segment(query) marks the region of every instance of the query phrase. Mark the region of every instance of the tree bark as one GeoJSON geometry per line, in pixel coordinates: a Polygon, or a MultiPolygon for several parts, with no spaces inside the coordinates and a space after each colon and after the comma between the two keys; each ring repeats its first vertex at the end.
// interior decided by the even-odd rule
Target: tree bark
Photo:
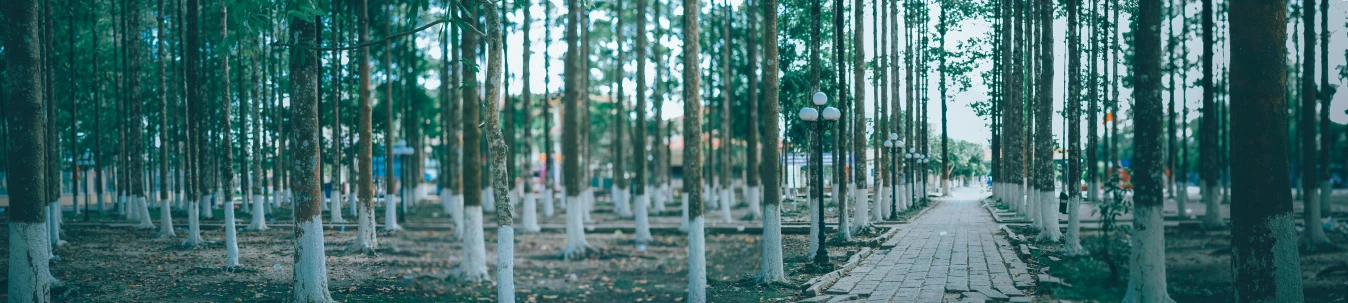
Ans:
{"type": "MultiPolygon", "coordinates": [[[[368,46],[362,46],[358,52],[360,77],[358,118],[359,138],[358,148],[359,183],[358,196],[359,202],[357,238],[352,247],[366,254],[373,254],[378,245],[377,238],[375,231],[376,220],[374,216],[372,163],[372,123],[370,97],[371,82],[370,63],[370,52],[368,46]]],[[[358,5],[359,41],[363,44],[369,41],[369,5],[368,0],[359,0],[358,5]]]]}
{"type": "Polygon", "coordinates": [[[757,167],[763,181],[763,197],[765,205],[763,236],[763,262],[761,275],[759,281],[763,283],[787,283],[783,267],[783,257],[780,226],[780,204],[782,197],[781,169],[776,161],[781,157],[778,148],[779,136],[779,94],[778,15],[778,0],[764,0],[762,4],[762,31],[764,55],[762,59],[763,69],[763,99],[761,111],[763,134],[762,159],[766,159],[757,167]]]}
{"type": "Polygon", "coordinates": [[[1131,248],[1129,286],[1123,302],[1173,302],[1166,289],[1164,226],[1162,219],[1163,191],[1165,186],[1164,177],[1162,123],[1157,118],[1162,116],[1160,74],[1161,47],[1160,42],[1161,5],[1159,0],[1144,0],[1139,3],[1138,24],[1133,59],[1133,71],[1137,74],[1134,93],[1135,103],[1134,167],[1133,181],[1135,185],[1133,234],[1131,248]]]}
{"type": "MultiPolygon", "coordinates": [[[[706,291],[707,285],[703,209],[703,198],[701,194],[702,174],[698,168],[702,166],[702,142],[700,133],[702,116],[701,99],[697,91],[699,87],[698,65],[700,61],[698,20],[700,3],[696,0],[683,0],[682,38],[683,42],[683,88],[682,97],[684,105],[684,137],[683,165],[684,169],[683,192],[687,199],[689,223],[689,272],[689,291],[687,302],[694,303],[702,303],[707,301],[706,291]]],[[[817,79],[818,67],[817,62],[813,70],[814,78],[817,79]]],[[[817,38],[818,28],[816,24],[815,34],[817,38]]],[[[817,60],[817,51],[812,54],[817,60]]]]}
{"type": "MultiPolygon", "coordinates": [[[[317,106],[319,93],[317,85],[320,71],[317,53],[304,48],[290,48],[290,113],[292,129],[289,139],[295,142],[291,146],[294,157],[293,161],[289,161],[287,169],[291,171],[290,188],[294,188],[295,224],[294,234],[295,254],[295,265],[291,301],[296,302],[334,302],[328,291],[321,210],[322,196],[320,181],[322,177],[319,172],[319,127],[317,106]]],[[[291,35],[302,45],[315,45],[318,35],[315,22],[292,14],[289,21],[291,35]]]]}
{"type": "Polygon", "coordinates": [[[46,150],[47,139],[45,135],[47,120],[44,101],[45,83],[41,78],[45,68],[41,64],[40,56],[38,2],[30,0],[9,1],[0,8],[0,26],[6,48],[4,88],[6,131],[7,184],[9,189],[8,227],[9,231],[8,295],[12,302],[50,302],[52,280],[49,264],[51,253],[46,225],[48,200],[46,188],[47,176],[43,173],[47,155],[33,150],[46,150]]]}
{"type": "Polygon", "coordinates": [[[1236,302],[1293,302],[1302,300],[1301,273],[1292,216],[1293,208],[1290,192],[1288,153],[1288,123],[1286,115],[1270,115],[1266,113],[1283,111],[1287,108],[1286,23],[1286,0],[1260,1],[1238,0],[1230,3],[1231,59],[1231,121],[1243,121],[1231,125],[1232,137],[1242,140],[1232,140],[1232,163],[1242,163],[1232,166],[1232,260],[1234,271],[1234,297],[1236,302]]]}

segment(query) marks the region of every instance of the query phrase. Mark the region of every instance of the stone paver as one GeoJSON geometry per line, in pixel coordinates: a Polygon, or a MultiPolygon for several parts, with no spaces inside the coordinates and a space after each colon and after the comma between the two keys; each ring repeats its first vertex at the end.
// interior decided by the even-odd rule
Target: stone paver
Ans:
{"type": "Polygon", "coordinates": [[[881,250],[862,260],[858,266],[829,289],[828,293],[855,297],[864,302],[942,302],[949,294],[973,301],[989,299],[1002,301],[1026,295],[1017,288],[1033,285],[1034,281],[1026,271],[1028,266],[1017,256],[1016,248],[1002,236],[997,235],[998,226],[980,203],[986,195],[971,189],[961,189],[954,192],[954,197],[943,199],[930,210],[909,224],[899,225],[900,231],[882,246],[881,250]]]}

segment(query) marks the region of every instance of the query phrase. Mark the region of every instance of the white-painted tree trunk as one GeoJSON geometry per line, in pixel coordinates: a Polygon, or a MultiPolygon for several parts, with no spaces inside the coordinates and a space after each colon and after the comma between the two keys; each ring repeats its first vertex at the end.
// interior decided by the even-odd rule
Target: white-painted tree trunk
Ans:
{"type": "Polygon", "coordinates": [[[310,218],[303,219],[296,225],[299,230],[296,234],[295,244],[296,254],[293,277],[294,282],[291,302],[333,302],[328,287],[323,229],[320,215],[316,215],[310,218]]]}
{"type": "Polygon", "coordinates": [[[852,233],[860,233],[870,226],[870,221],[871,217],[870,213],[870,209],[872,205],[866,191],[859,189],[853,191],[856,203],[856,207],[857,211],[856,215],[852,221],[852,233]]]}
{"type": "Polygon", "coordinates": [[[1027,226],[1034,232],[1042,232],[1044,225],[1044,220],[1040,219],[1043,213],[1041,208],[1039,206],[1039,191],[1036,189],[1030,189],[1024,191],[1024,199],[1025,201],[1024,212],[1028,220],[1029,220],[1033,223],[1027,226]]]}
{"type": "Polygon", "coordinates": [[[1178,191],[1176,194],[1176,202],[1177,210],[1179,217],[1184,218],[1189,218],[1189,214],[1190,212],[1188,202],[1188,198],[1187,183],[1179,183],[1178,186],[1178,191]]]}
{"type": "Polygon", "coordinates": [[[871,221],[880,222],[884,222],[890,215],[890,187],[884,187],[882,183],[882,186],[875,186],[875,209],[874,213],[871,213],[871,221]]]}
{"type": "Polygon", "coordinates": [[[1063,254],[1069,256],[1079,256],[1089,254],[1081,245],[1080,226],[1080,205],[1081,201],[1079,196],[1072,196],[1068,202],[1068,229],[1065,237],[1066,241],[1062,250],[1063,254]]]}
{"type": "Polygon", "coordinates": [[[681,198],[681,218],[680,225],[678,228],[679,230],[684,232],[688,231],[689,226],[688,201],[688,195],[682,195],[681,198]]]}
{"type": "MultiPolygon", "coordinates": [[[[148,209],[148,204],[144,196],[138,196],[134,198],[136,199],[138,205],[135,211],[139,213],[138,218],[139,224],[136,225],[135,228],[140,229],[153,229],[156,227],[153,222],[148,209]]],[[[58,206],[59,211],[59,203],[58,206]]]]}
{"type": "Polygon", "coordinates": [[[660,186],[656,187],[654,197],[654,211],[657,213],[663,213],[665,210],[666,204],[670,197],[669,186],[668,184],[661,184],[660,186]]]}
{"type": "Polygon", "coordinates": [[[497,302],[515,302],[514,292],[515,288],[513,277],[514,269],[514,232],[512,227],[508,225],[498,227],[497,256],[497,302]]]}
{"type": "Polygon", "coordinates": [[[584,258],[588,251],[589,245],[585,237],[583,217],[583,208],[584,202],[580,201],[583,196],[567,196],[566,199],[570,201],[567,206],[566,213],[566,233],[565,246],[562,252],[562,256],[566,260],[580,259],[584,258]]]}
{"type": "Polygon", "coordinates": [[[762,212],[761,200],[762,186],[753,186],[751,187],[743,187],[746,200],[749,210],[748,214],[746,217],[747,220],[757,220],[761,219],[763,215],[762,212]]]}
{"type": "Polygon", "coordinates": [[[1038,194],[1039,201],[1038,205],[1040,210],[1040,217],[1043,221],[1042,229],[1037,237],[1037,241],[1055,243],[1061,241],[1063,235],[1060,229],[1059,216],[1057,209],[1058,202],[1052,190],[1040,190],[1038,194]]]}
{"type": "Polygon", "coordinates": [[[378,247],[377,235],[375,231],[376,225],[373,203],[367,205],[359,205],[358,218],[357,234],[355,242],[352,243],[352,248],[362,253],[369,254],[373,254],[378,247]]]}
{"type": "Polygon", "coordinates": [[[901,186],[898,192],[899,195],[896,207],[897,208],[890,211],[902,213],[912,206],[914,202],[913,199],[914,192],[911,186],[901,186]]]}
{"type": "Polygon", "coordinates": [[[266,222],[265,212],[266,213],[264,202],[265,203],[264,197],[261,195],[255,195],[253,198],[252,213],[251,211],[252,218],[249,224],[245,229],[251,231],[264,231],[269,229],[266,222]]]}
{"type": "Polygon", "coordinates": [[[172,221],[171,209],[172,199],[164,199],[161,204],[160,217],[161,221],[159,231],[156,236],[158,238],[167,238],[176,237],[172,221]]]}
{"type": "Polygon", "coordinates": [[[541,231],[541,228],[538,224],[538,215],[537,211],[538,195],[530,193],[525,193],[523,201],[523,225],[522,229],[524,233],[537,233],[541,231]]]}
{"type": "Polygon", "coordinates": [[[1088,180],[1087,186],[1088,184],[1087,197],[1091,203],[1102,203],[1099,188],[1101,185],[1094,180],[1088,180]]]}
{"type": "Polygon", "coordinates": [[[611,195],[613,201],[615,214],[622,218],[631,218],[633,215],[629,197],[630,194],[629,189],[615,187],[611,195]]]}
{"type": "Polygon", "coordinates": [[[819,233],[823,232],[821,224],[818,219],[820,210],[818,204],[818,203],[812,195],[813,193],[807,196],[806,204],[808,204],[809,212],[810,232],[808,250],[806,255],[808,259],[813,259],[820,244],[818,240],[819,236],[819,233]]]}
{"type": "Polygon", "coordinates": [[[636,206],[635,207],[635,222],[636,226],[635,237],[635,242],[639,244],[644,244],[653,241],[649,226],[649,216],[648,212],[649,196],[646,194],[640,194],[635,197],[636,206]]]}
{"type": "Polygon", "coordinates": [[[343,193],[339,188],[333,191],[331,202],[330,217],[332,223],[347,223],[347,220],[344,219],[342,213],[343,193]]]}
{"type": "Polygon", "coordinates": [[[1131,239],[1130,268],[1130,278],[1123,302],[1128,303],[1176,302],[1168,296],[1165,257],[1165,250],[1163,214],[1161,205],[1153,206],[1134,206],[1133,235],[1131,239]]]}
{"type": "Polygon", "coordinates": [[[189,230],[185,240],[182,244],[183,246],[196,247],[205,243],[205,240],[201,237],[200,228],[200,222],[198,210],[202,201],[208,198],[205,194],[189,202],[190,209],[188,212],[189,230]]]}
{"type": "Polygon", "coordinates": [[[765,209],[763,225],[763,239],[762,268],[759,279],[759,283],[788,283],[784,273],[781,228],[780,204],[769,204],[765,209]]]}
{"type": "Polygon", "coordinates": [[[1226,226],[1225,222],[1220,212],[1220,206],[1218,203],[1219,199],[1216,187],[1204,185],[1203,189],[1204,193],[1204,201],[1206,213],[1204,215],[1202,219],[1203,225],[1208,228],[1222,228],[1226,226]]]}
{"type": "Polygon", "coordinates": [[[718,190],[720,205],[720,212],[722,219],[728,222],[734,222],[735,220],[732,216],[731,209],[734,204],[732,188],[731,186],[723,186],[718,190]]]}
{"type": "Polygon", "coordinates": [[[941,182],[942,192],[941,196],[946,197],[952,196],[951,195],[950,189],[951,185],[951,180],[945,179],[943,179],[939,182],[941,182]]]}
{"type": "Polygon", "coordinates": [[[218,191],[208,195],[206,199],[207,203],[201,209],[203,217],[207,219],[213,219],[213,210],[218,204],[218,200],[217,200],[220,196],[218,191]]]}
{"type": "Polygon", "coordinates": [[[486,265],[486,260],[483,223],[483,211],[481,206],[464,206],[466,228],[462,236],[464,258],[460,264],[459,268],[456,273],[461,280],[472,281],[484,280],[489,278],[486,265]]]}
{"type": "Polygon", "coordinates": [[[554,213],[554,198],[555,198],[553,190],[549,189],[545,189],[543,192],[542,205],[543,203],[543,217],[551,217],[554,213]]]}
{"type": "Polygon", "coordinates": [[[450,214],[455,227],[453,235],[460,238],[464,236],[463,231],[465,229],[463,195],[451,195],[451,209],[450,214]]]}
{"type": "Polygon", "coordinates": [[[689,253],[689,278],[689,291],[687,303],[703,303],[707,301],[706,292],[707,283],[706,270],[706,258],[704,226],[704,221],[703,217],[699,216],[692,219],[690,224],[688,245],[689,253]]]}
{"type": "Polygon", "coordinates": [[[9,302],[50,302],[51,286],[55,281],[51,275],[49,262],[53,255],[50,250],[48,228],[46,222],[17,222],[11,221],[8,226],[9,232],[7,289],[9,302]]]}
{"type": "MultiPolygon", "coordinates": [[[[114,193],[115,197],[116,197],[114,203],[116,207],[116,215],[127,215],[126,208],[126,196],[119,191],[114,193]]],[[[129,217],[127,219],[129,222],[129,217]]]]}
{"type": "Polygon", "coordinates": [[[240,266],[239,259],[238,244],[236,230],[235,216],[232,202],[226,201],[224,208],[224,226],[226,254],[225,267],[232,268],[240,266]]]}
{"type": "Polygon", "coordinates": [[[48,233],[47,237],[50,247],[59,247],[65,242],[60,239],[62,221],[60,217],[61,214],[59,200],[50,203],[46,206],[47,210],[47,217],[46,221],[47,225],[45,229],[48,233]]]}
{"type": "Polygon", "coordinates": [[[581,194],[578,200],[574,200],[580,205],[580,212],[582,216],[582,221],[585,223],[592,223],[596,222],[592,219],[591,215],[594,205],[593,192],[589,189],[585,189],[581,191],[581,194]]]}
{"type": "Polygon", "coordinates": [[[384,201],[386,202],[385,209],[385,224],[383,231],[389,232],[390,231],[399,231],[403,229],[397,222],[397,211],[400,198],[392,195],[386,195],[384,201]]]}

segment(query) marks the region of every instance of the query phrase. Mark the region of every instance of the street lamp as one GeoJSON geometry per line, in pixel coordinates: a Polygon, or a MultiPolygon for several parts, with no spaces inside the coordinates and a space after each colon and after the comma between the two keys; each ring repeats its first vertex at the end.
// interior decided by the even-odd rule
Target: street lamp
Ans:
{"type": "Polygon", "coordinates": [[[831,269],[826,248],[826,238],[825,209],[823,195],[822,157],[823,147],[823,133],[831,126],[832,122],[838,120],[841,114],[837,108],[824,106],[827,101],[827,96],[821,92],[815,92],[812,97],[813,106],[808,106],[801,109],[799,113],[799,118],[804,121],[814,136],[813,152],[810,161],[812,166],[810,185],[811,194],[816,200],[818,212],[819,232],[819,245],[813,260],[818,269],[831,269]]]}
{"type": "Polygon", "coordinates": [[[895,177],[896,172],[894,168],[896,163],[896,159],[903,149],[904,143],[899,139],[897,134],[891,133],[888,140],[884,141],[884,146],[889,152],[891,156],[889,158],[890,160],[889,179],[891,183],[890,190],[891,188],[891,212],[889,218],[892,221],[897,220],[897,197],[896,188],[899,186],[895,177]]]}

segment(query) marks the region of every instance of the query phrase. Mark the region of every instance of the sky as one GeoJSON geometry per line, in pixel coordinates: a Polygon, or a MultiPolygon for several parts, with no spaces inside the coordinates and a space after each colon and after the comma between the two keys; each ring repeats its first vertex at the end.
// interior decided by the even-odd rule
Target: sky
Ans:
{"type": "MultiPolygon", "coordinates": [[[[544,44],[545,28],[541,21],[545,13],[543,6],[533,4],[531,14],[534,19],[531,35],[534,67],[528,80],[536,93],[546,85],[550,92],[558,92],[562,86],[562,59],[566,46],[562,38],[564,28],[560,26],[552,28],[552,44],[544,44]],[[543,54],[548,51],[551,67],[545,71],[543,54]]],[[[951,92],[948,115],[950,138],[986,144],[991,136],[987,120],[976,116],[968,104],[975,100],[987,99],[988,90],[979,75],[990,67],[990,62],[981,62],[969,75],[973,86],[966,92],[951,92]]],[[[1348,0],[1331,1],[1329,21],[1331,33],[1330,54],[1331,82],[1344,88],[1345,80],[1338,77],[1337,68],[1345,65],[1344,49],[1348,49],[1348,39],[1345,16],[1348,12],[1348,0]]],[[[1066,53],[1066,19],[1065,14],[1055,21],[1055,75],[1054,88],[1055,112],[1062,110],[1067,60],[1066,53]]],[[[524,37],[517,31],[507,32],[506,59],[510,95],[521,92],[522,58],[524,37]]],[[[992,24],[980,19],[965,21],[952,27],[945,44],[946,49],[955,50],[961,41],[992,34],[992,24]]],[[[1202,98],[1202,89],[1197,84],[1201,79],[1201,69],[1196,68],[1188,71],[1187,79],[1177,75],[1177,82],[1184,80],[1194,86],[1176,94],[1181,104],[1188,104],[1190,123],[1197,120],[1202,98]]],[[[940,132],[938,78],[933,66],[928,114],[931,118],[933,131],[940,132]]],[[[427,51],[433,59],[439,59],[438,30],[424,32],[418,36],[417,43],[419,48],[427,51]]],[[[1201,53],[1201,33],[1194,26],[1189,34],[1190,43],[1181,52],[1192,62],[1199,60],[1201,53]]],[[[872,48],[871,3],[866,3],[864,45],[868,61],[876,55],[872,48]]],[[[683,115],[677,92],[662,104],[664,119],[683,115]]],[[[1227,55],[1229,51],[1223,43],[1214,48],[1216,71],[1228,65],[1227,55]]],[[[672,49],[671,59],[680,55],[681,47],[675,37],[666,36],[663,41],[654,41],[672,49]]],[[[1120,93],[1124,113],[1122,122],[1126,124],[1131,120],[1126,113],[1131,99],[1131,89],[1123,88],[1120,93]]],[[[437,89],[440,85],[437,74],[426,74],[418,81],[427,89],[437,89]]],[[[873,109],[876,95],[873,87],[867,86],[866,102],[868,118],[873,109]]],[[[1200,7],[1199,1],[1191,1],[1186,8],[1190,18],[1197,18],[1200,7]]],[[[553,17],[565,13],[565,0],[548,0],[554,3],[553,17]]],[[[622,84],[626,96],[634,96],[635,83],[631,77],[622,84]]],[[[1348,109],[1348,93],[1338,93],[1333,101],[1348,109]]],[[[1300,54],[1292,40],[1293,20],[1289,20],[1289,51],[1300,54]]],[[[1063,124],[1062,117],[1054,114],[1054,134],[1061,134],[1063,124]]],[[[630,75],[635,75],[635,58],[630,58],[624,67],[630,75]]],[[[506,15],[514,24],[522,24],[522,14],[518,12],[506,15]]],[[[591,16],[593,21],[608,18],[606,11],[596,10],[591,16]]],[[[681,74],[678,60],[674,59],[671,75],[677,77],[681,74]]],[[[648,77],[654,78],[655,64],[647,63],[648,77]]],[[[593,93],[608,94],[608,87],[600,87],[593,93]]],[[[702,56],[702,66],[707,66],[712,58],[702,56]]],[[[1127,26],[1128,15],[1122,15],[1121,27],[1127,26]]],[[[729,3],[735,7],[742,5],[742,0],[733,0],[729,3]]],[[[1218,20],[1218,31],[1224,31],[1224,21],[1218,20]]],[[[1082,67],[1086,68],[1090,62],[1083,55],[1082,67]]],[[[662,18],[660,25],[667,28],[669,23],[662,18]]],[[[1168,35],[1168,28],[1163,24],[1163,35],[1168,35]]],[[[705,13],[709,8],[705,1],[702,8],[705,13]]],[[[1289,55],[1288,60],[1295,60],[1296,55],[1289,55]]],[[[1115,62],[1116,66],[1122,67],[1123,62],[1115,62]]],[[[1171,19],[1178,25],[1180,18],[1171,19]]],[[[932,16],[938,16],[933,6],[932,16]]],[[[632,42],[624,46],[630,50],[632,42]]],[[[612,43],[608,41],[595,41],[599,43],[612,43]]],[[[1218,0],[1218,5],[1227,1],[1218,0]]]]}

